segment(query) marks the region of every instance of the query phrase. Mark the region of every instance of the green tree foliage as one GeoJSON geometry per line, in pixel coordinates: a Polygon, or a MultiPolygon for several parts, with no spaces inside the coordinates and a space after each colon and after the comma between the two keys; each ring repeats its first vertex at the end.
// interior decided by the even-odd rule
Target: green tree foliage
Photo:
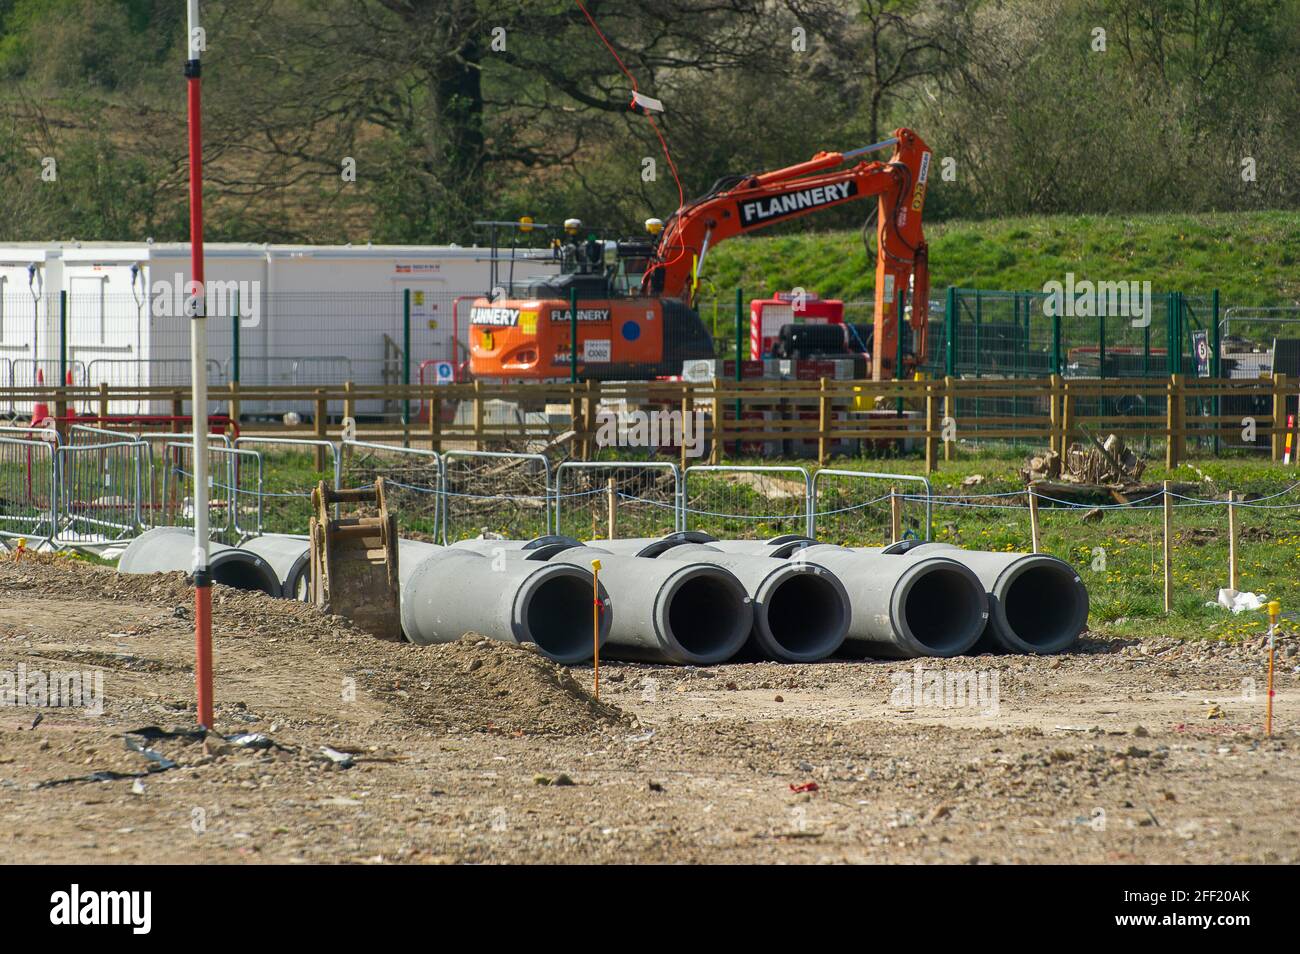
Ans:
{"type": "MultiPolygon", "coordinates": [[[[596,0],[588,8],[643,91],[666,102],[657,126],[669,144],[687,199],[726,175],[778,168],[824,150],[860,146],[905,125],[920,131],[939,159],[927,202],[928,220],[1025,214],[1241,210],[1297,207],[1300,188],[1292,173],[1300,136],[1300,0],[596,0]]],[[[652,124],[627,109],[631,84],[573,0],[205,0],[205,150],[210,236],[266,241],[473,241],[475,219],[532,215],[545,222],[576,214],[591,224],[631,231],[648,215],[667,216],[679,203],[678,187],[652,124]]],[[[184,5],[173,0],[0,0],[0,239],[185,237],[184,5]],[[41,182],[41,161],[56,158],[58,180],[41,182]]],[[[777,228],[781,232],[854,226],[868,211],[862,203],[777,228]]]]}

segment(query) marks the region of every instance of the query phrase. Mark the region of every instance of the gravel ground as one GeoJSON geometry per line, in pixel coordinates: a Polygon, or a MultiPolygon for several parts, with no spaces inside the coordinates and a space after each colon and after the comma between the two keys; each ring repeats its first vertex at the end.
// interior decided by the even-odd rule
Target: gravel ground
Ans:
{"type": "Polygon", "coordinates": [[[1085,639],[1076,653],[1051,658],[985,656],[944,662],[832,662],[815,665],[737,664],[703,669],[608,663],[601,668],[601,701],[591,697],[591,667],[562,670],[531,651],[472,637],[438,648],[381,643],[310,607],[218,587],[214,600],[218,738],[194,735],[191,595],[180,576],[129,577],[66,559],[30,554],[0,561],[0,674],[73,671],[101,674],[103,709],[0,706],[0,809],[10,862],[221,862],[1296,862],[1300,855],[1294,800],[1300,684],[1293,641],[1279,652],[1275,736],[1262,735],[1266,657],[1261,639],[1230,643],[1085,639]]]}

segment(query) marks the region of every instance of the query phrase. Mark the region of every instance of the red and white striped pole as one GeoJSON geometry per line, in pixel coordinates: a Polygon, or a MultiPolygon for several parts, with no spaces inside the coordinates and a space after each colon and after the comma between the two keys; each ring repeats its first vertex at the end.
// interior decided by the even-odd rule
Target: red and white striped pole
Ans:
{"type": "Polygon", "coordinates": [[[193,557],[193,577],[195,589],[195,669],[198,723],[210,731],[213,726],[213,695],[211,617],[211,580],[209,574],[209,535],[206,358],[207,354],[202,203],[202,159],[200,58],[206,41],[199,23],[199,0],[188,0],[188,52],[184,70],[187,87],[191,264],[191,279],[186,298],[191,326],[193,464],[193,495],[195,542],[193,557]]]}

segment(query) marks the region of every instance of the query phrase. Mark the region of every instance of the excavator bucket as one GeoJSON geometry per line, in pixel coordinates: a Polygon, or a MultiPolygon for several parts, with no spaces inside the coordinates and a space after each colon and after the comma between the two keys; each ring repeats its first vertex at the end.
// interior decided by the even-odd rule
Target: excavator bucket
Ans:
{"type": "Polygon", "coordinates": [[[323,480],[312,493],[313,513],[310,525],[312,602],[327,612],[345,617],[377,638],[396,641],[401,639],[398,574],[397,518],[387,512],[383,481],[381,477],[370,487],[334,491],[323,480]],[[372,504],[378,515],[331,517],[334,504],[372,504]]]}

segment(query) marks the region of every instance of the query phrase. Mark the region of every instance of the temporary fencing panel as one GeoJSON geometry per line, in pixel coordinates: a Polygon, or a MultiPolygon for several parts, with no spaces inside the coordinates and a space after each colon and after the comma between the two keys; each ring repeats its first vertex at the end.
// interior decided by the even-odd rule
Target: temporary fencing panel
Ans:
{"type": "Polygon", "coordinates": [[[811,477],[805,468],[797,466],[692,465],[684,472],[682,528],[701,530],[717,536],[756,537],[773,536],[785,533],[810,533],[812,529],[811,495],[811,477]]]}
{"type": "Polygon", "coordinates": [[[921,476],[833,469],[822,469],[812,474],[812,529],[809,533],[829,542],[839,542],[845,539],[877,538],[890,543],[893,499],[887,483],[900,486],[898,497],[903,534],[930,540],[932,520],[932,490],[929,480],[921,476]],[[918,492],[909,494],[906,489],[909,485],[918,492]]]}
{"type": "Polygon", "coordinates": [[[44,440],[0,436],[0,536],[27,538],[33,546],[54,537],[57,527],[57,444],[44,440]]]}
{"type": "Polygon", "coordinates": [[[142,487],[148,468],[148,446],[134,440],[120,440],[115,442],[81,444],[62,446],[56,451],[59,498],[59,518],[56,539],[58,543],[103,543],[130,539],[138,533],[142,524],[142,487]]]}
{"type": "Polygon", "coordinates": [[[237,449],[259,448],[265,471],[257,489],[257,504],[265,533],[307,534],[312,511],[311,492],[322,478],[336,489],[340,487],[340,451],[338,445],[324,440],[248,436],[236,439],[233,446],[237,449]]]}
{"type": "Polygon", "coordinates": [[[482,451],[452,450],[443,454],[444,493],[443,535],[446,540],[466,539],[481,534],[498,534],[507,538],[529,538],[549,533],[551,509],[551,465],[545,455],[482,451]]]}
{"type": "MultiPolygon", "coordinates": [[[[265,503],[262,456],[257,452],[215,444],[209,447],[209,524],[212,537],[226,543],[236,543],[243,537],[264,532],[263,508],[265,503]]],[[[193,444],[168,441],[162,448],[163,476],[155,517],[156,526],[193,526],[193,444]]]]}
{"type": "Polygon", "coordinates": [[[610,537],[611,518],[614,524],[614,537],[658,536],[680,529],[682,480],[680,468],[672,462],[593,462],[565,461],[556,468],[554,492],[554,532],[582,538],[610,537]]]}
{"type": "Polygon", "coordinates": [[[344,439],[341,445],[341,487],[354,487],[372,484],[378,478],[384,478],[387,505],[390,513],[396,514],[402,535],[422,539],[434,540],[441,539],[442,457],[433,451],[344,439]]]}

